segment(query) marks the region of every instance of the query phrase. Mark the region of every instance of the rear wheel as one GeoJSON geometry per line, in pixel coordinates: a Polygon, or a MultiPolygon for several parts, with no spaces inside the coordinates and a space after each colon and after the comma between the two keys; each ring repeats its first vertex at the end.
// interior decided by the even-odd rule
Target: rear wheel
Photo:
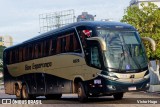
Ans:
{"type": "Polygon", "coordinates": [[[81,81],[80,83],[79,81],[78,86],[78,98],[80,102],[85,102],[87,99],[88,98],[85,92],[84,87],[81,81]]]}
{"type": "Polygon", "coordinates": [[[18,85],[16,85],[15,88],[15,94],[17,99],[21,99],[22,97],[22,92],[18,85]]]}
{"type": "Polygon", "coordinates": [[[115,100],[119,100],[123,98],[124,93],[117,93],[113,95],[113,96],[115,100]]]}
{"type": "Polygon", "coordinates": [[[49,95],[45,95],[46,99],[60,99],[62,96],[62,94],[47,94],[49,95]]]}
{"type": "Polygon", "coordinates": [[[22,99],[29,99],[30,97],[28,93],[28,89],[26,85],[23,85],[22,88],[22,99]]]}
{"type": "Polygon", "coordinates": [[[36,96],[34,95],[29,95],[29,99],[33,99],[32,100],[36,99],[36,96]]]}

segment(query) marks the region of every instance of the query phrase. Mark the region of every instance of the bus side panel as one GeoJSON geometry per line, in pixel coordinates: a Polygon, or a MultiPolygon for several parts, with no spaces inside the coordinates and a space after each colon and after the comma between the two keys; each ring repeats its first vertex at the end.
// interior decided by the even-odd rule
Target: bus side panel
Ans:
{"type": "Polygon", "coordinates": [[[72,87],[71,89],[72,85],[72,81],[70,80],[65,79],[49,74],[45,74],[46,88],[46,94],[50,94],[65,93],[72,93],[72,87]]]}
{"type": "Polygon", "coordinates": [[[33,94],[34,96],[34,94],[38,96],[40,95],[51,94],[59,94],[68,93],[72,93],[73,89],[72,91],[72,81],[67,79],[61,78],[57,76],[51,75],[53,74],[37,73],[28,73],[30,74],[25,74],[18,77],[16,78],[21,81],[22,81],[28,86],[29,90],[29,94],[33,94]]]}

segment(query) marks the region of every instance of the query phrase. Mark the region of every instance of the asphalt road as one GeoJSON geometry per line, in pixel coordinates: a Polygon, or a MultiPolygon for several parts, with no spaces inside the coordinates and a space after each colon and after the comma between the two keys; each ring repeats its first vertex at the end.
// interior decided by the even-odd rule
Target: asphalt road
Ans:
{"type": "MultiPolygon", "coordinates": [[[[121,100],[115,100],[114,101],[113,96],[108,96],[100,97],[90,98],[83,104],[142,104],[140,103],[145,104],[146,102],[142,102],[143,100],[145,101],[146,99],[146,101],[150,100],[151,101],[146,103],[153,104],[153,103],[157,104],[160,104],[160,93],[155,93],[139,92],[127,92],[129,93],[125,93],[123,99],[121,100]]],[[[81,104],[78,100],[78,96],[75,94],[63,94],[62,98],[58,100],[45,100],[47,99],[43,96],[37,97],[37,100],[41,100],[42,104],[81,104]]],[[[1,89],[0,92],[0,98],[2,99],[6,99],[10,98],[13,99],[17,100],[16,99],[15,95],[9,95],[5,94],[3,89],[1,89]]]]}
{"type": "MultiPolygon", "coordinates": [[[[58,100],[46,100],[44,96],[37,97],[37,99],[35,100],[41,101],[42,105],[24,105],[22,106],[25,107],[117,107],[115,106],[121,107],[126,106],[133,107],[131,106],[142,107],[151,107],[149,106],[159,107],[160,105],[160,93],[156,93],[138,92],[127,92],[129,93],[125,93],[123,99],[121,100],[115,100],[114,101],[113,96],[107,96],[95,98],[90,98],[84,103],[80,103],[78,100],[78,96],[75,94],[63,94],[62,98],[58,100]]],[[[3,87],[0,87],[0,104],[2,101],[2,99],[10,99],[17,101],[15,95],[8,95],[4,93],[3,87]]],[[[12,107],[19,107],[23,105],[18,104],[12,104],[12,107]]],[[[9,105],[3,105],[3,107],[9,107],[9,105]]],[[[0,106],[2,106],[1,104],[0,106]]]]}

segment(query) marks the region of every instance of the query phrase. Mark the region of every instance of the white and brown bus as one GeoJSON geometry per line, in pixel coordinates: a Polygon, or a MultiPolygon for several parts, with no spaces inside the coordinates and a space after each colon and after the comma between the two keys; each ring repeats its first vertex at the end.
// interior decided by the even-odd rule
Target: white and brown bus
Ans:
{"type": "Polygon", "coordinates": [[[148,62],[143,44],[141,39],[136,29],[130,25],[122,23],[116,22],[98,22],[94,21],[90,22],[86,22],[84,21],[71,24],[61,28],[45,33],[16,45],[5,49],[3,58],[4,64],[4,79],[5,93],[7,94],[14,95],[18,98],[26,99],[35,98],[42,95],[49,99],[60,98],[62,94],[71,93],[77,93],[80,101],[85,101],[88,97],[92,97],[106,95],[112,95],[116,99],[122,99],[125,92],[132,91],[136,91],[145,90],[149,88],[149,83],[150,79],[149,77],[148,62]]]}

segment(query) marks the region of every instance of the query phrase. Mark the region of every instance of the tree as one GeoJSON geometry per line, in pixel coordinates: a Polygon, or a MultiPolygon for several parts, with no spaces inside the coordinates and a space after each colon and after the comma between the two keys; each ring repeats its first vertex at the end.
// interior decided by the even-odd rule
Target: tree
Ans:
{"type": "Polygon", "coordinates": [[[0,46],[0,72],[2,72],[3,68],[3,50],[7,47],[3,46],[0,46]]]}
{"type": "Polygon", "coordinates": [[[3,46],[0,46],[0,59],[3,60],[3,50],[7,47],[3,46]]]}
{"type": "Polygon", "coordinates": [[[141,4],[142,8],[140,9],[139,10],[138,6],[131,6],[127,8],[125,14],[122,19],[121,22],[125,22],[132,25],[140,32],[140,36],[145,37],[149,37],[153,38],[156,42],[156,52],[154,53],[152,53],[150,46],[148,42],[144,42],[145,44],[146,49],[147,53],[147,55],[150,59],[151,57],[156,58],[160,58],[160,9],[158,9],[158,6],[152,3],[148,2],[148,5],[146,5],[143,3],[141,4]]]}

